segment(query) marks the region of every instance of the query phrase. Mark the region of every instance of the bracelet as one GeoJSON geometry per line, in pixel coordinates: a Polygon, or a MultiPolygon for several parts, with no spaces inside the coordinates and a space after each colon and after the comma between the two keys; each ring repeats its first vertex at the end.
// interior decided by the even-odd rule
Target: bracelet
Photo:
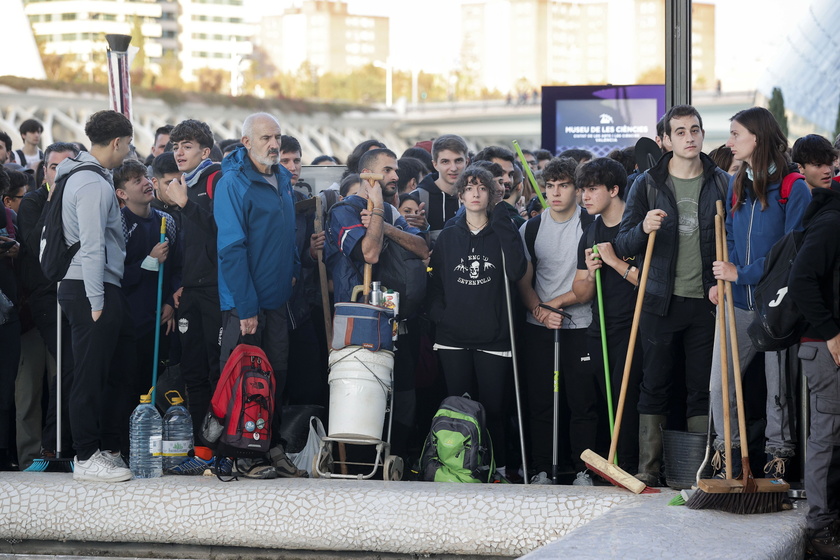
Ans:
{"type": "Polygon", "coordinates": [[[622,279],[626,280],[629,274],[633,267],[634,266],[628,266],[627,270],[625,272],[622,277],[622,279]]]}
{"type": "Polygon", "coordinates": [[[379,208],[374,208],[371,212],[372,215],[377,215],[383,218],[385,217],[385,214],[383,209],[379,208]]]}

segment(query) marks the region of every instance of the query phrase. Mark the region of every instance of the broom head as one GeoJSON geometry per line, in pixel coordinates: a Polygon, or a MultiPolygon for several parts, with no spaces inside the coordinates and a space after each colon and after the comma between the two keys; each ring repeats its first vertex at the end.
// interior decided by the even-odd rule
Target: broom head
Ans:
{"type": "Polygon", "coordinates": [[[790,485],[782,479],[757,479],[750,477],[746,479],[703,479],[698,482],[698,489],[685,504],[689,509],[711,509],[738,514],[769,513],[790,509],[790,503],[787,495],[790,485]]]}
{"type": "Polygon", "coordinates": [[[646,486],[644,483],[617,466],[601,457],[592,451],[587,449],[581,454],[581,458],[587,467],[616,486],[625,488],[637,494],[648,493],[659,493],[660,490],[646,486]]]}

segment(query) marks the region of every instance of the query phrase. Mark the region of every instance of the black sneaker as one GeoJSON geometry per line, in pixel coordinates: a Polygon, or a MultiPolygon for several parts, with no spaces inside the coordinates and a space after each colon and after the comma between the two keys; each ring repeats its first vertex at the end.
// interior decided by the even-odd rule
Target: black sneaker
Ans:
{"type": "Polygon", "coordinates": [[[838,522],[835,522],[828,526],[812,533],[808,540],[807,552],[813,558],[821,560],[840,560],[840,535],[838,535],[838,522]]]}
{"type": "Polygon", "coordinates": [[[263,459],[239,459],[234,462],[234,474],[243,476],[247,478],[266,480],[278,478],[279,474],[273,466],[263,459]]]}
{"type": "Polygon", "coordinates": [[[271,465],[275,470],[278,477],[287,478],[306,478],[310,475],[304,470],[298,469],[287,456],[282,445],[278,444],[269,451],[271,465]]]}

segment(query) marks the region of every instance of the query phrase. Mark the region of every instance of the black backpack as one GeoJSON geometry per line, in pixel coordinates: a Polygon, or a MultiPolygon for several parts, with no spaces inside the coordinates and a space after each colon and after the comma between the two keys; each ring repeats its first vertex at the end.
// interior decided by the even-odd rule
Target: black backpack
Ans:
{"type": "MultiPolygon", "coordinates": [[[[789,277],[792,266],[807,233],[807,229],[803,231],[792,231],[785,235],[775,243],[766,256],[763,273],[761,278],[753,291],[756,317],[748,329],[748,334],[757,351],[762,352],[779,351],[784,350],[799,342],[808,325],[789,293],[789,277]]],[[[835,280],[839,270],[835,267],[835,280]]]]}
{"type": "Polygon", "coordinates": [[[80,240],[68,247],[65,241],[62,212],[64,189],[68,178],[80,171],[93,171],[108,180],[110,176],[108,171],[96,164],[85,164],[76,167],[59,179],[53,187],[52,198],[46,202],[44,210],[45,215],[40,244],[40,264],[45,277],[49,282],[60,282],[66,274],[74,256],[80,248],[80,240]]]}

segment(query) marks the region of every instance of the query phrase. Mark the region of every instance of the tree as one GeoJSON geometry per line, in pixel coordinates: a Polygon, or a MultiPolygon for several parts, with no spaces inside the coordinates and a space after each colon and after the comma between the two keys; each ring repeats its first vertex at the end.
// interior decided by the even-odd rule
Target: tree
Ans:
{"type": "Polygon", "coordinates": [[[785,111],[784,99],[781,89],[775,86],[772,91],[771,97],[769,104],[768,110],[773,114],[783,133],[786,137],[788,134],[788,123],[785,111]]]}

